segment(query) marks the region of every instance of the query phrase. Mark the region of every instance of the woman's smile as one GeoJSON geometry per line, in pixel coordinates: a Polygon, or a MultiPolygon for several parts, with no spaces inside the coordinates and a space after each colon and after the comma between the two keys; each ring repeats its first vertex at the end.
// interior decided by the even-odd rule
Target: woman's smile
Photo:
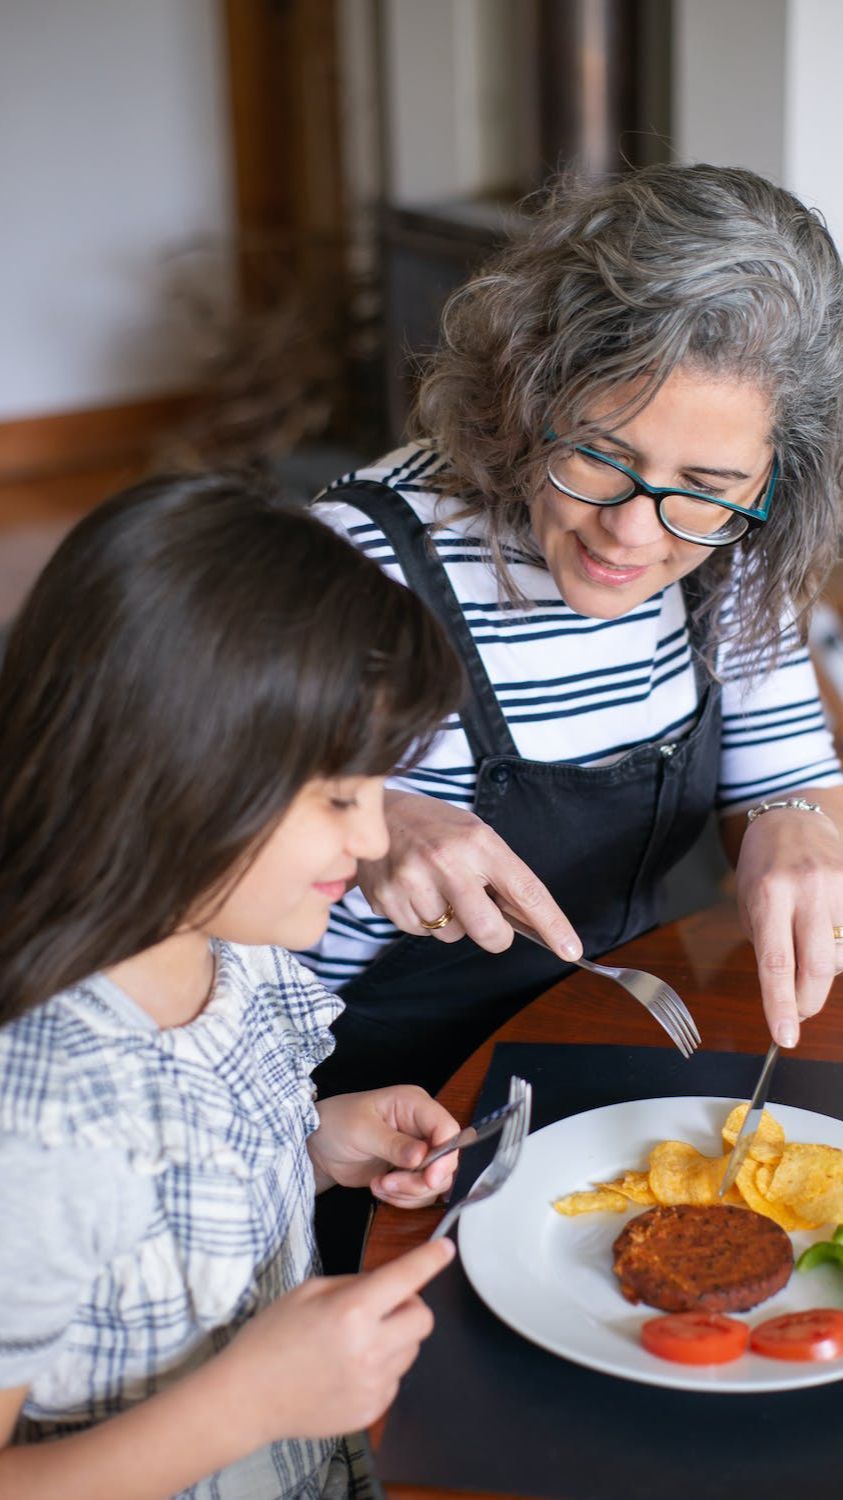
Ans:
{"type": "Polygon", "coordinates": [[[578,549],[577,561],[585,577],[590,581],[616,588],[624,586],[642,577],[652,564],[633,564],[625,562],[616,562],[598,553],[584,541],[581,536],[575,533],[575,539],[578,549]]]}
{"type": "MultiPolygon", "coordinates": [[[[745,473],[748,494],[760,485],[771,461],[771,414],[768,398],[758,386],[732,376],[717,377],[681,366],[670,375],[646,405],[617,426],[610,413],[635,399],[636,386],[622,387],[588,413],[589,425],[605,426],[599,449],[629,466],[656,487],[703,488],[703,477],[724,468],[745,473]]],[[[598,506],[558,492],[543,473],[531,505],[532,527],[563,600],[580,616],[615,619],[697,568],[710,554],[711,548],[674,536],[661,525],[655,502],[642,493],[621,504],[598,506]]]]}

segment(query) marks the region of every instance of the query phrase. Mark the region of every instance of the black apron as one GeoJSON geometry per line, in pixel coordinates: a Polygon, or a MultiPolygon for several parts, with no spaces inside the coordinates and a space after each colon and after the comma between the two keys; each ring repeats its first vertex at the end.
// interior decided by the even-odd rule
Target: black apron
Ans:
{"type": "MultiPolygon", "coordinates": [[[[463,662],[470,687],[461,718],[478,771],[474,810],[546,885],[579,934],[586,956],[595,957],[655,925],[658,884],[698,837],[714,804],[721,740],[720,693],[693,650],[700,698],[695,724],[680,741],[642,744],[611,765],[587,767],[561,762],[535,762],[520,757],[450,583],[425,525],[397,492],[377,482],[359,481],[329,493],[364,511],[389,539],[408,583],[438,617],[463,662]]],[[[314,1075],[322,1096],[402,1082],[418,1082],[434,1093],[488,1035],[573,967],[518,936],[504,954],[489,954],[467,937],[450,945],[427,936],[397,938],[340,991],[347,1008],[335,1024],[336,1050],[314,1075]]]]}

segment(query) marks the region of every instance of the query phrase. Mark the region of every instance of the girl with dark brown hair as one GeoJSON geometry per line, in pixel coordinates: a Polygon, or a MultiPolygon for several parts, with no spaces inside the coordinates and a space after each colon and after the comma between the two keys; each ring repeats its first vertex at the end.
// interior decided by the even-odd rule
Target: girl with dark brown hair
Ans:
{"type": "Polygon", "coordinates": [[[0,1492],[38,1497],[254,1496],[258,1500],[345,1494],[349,1451],[331,1435],[369,1424],[386,1406],[432,1323],[417,1290],[451,1258],[447,1242],[428,1245],[366,1278],[314,1278],[313,1194],[339,1181],[409,1208],[428,1202],[451,1180],[453,1156],[419,1173],[411,1170],[456,1124],[421,1088],[403,1086],[315,1102],[310,1072],[331,1051],[330,1024],[342,1006],[285,949],[319,939],[332,901],[354,880],[358,860],[384,854],[383,778],[398,762],[419,754],[458,696],[459,672],[442,632],[415,597],[321,524],[227,475],[154,480],[114,497],[74,528],[38,580],[12,632],[0,680],[0,1022],[0,1492]]]}

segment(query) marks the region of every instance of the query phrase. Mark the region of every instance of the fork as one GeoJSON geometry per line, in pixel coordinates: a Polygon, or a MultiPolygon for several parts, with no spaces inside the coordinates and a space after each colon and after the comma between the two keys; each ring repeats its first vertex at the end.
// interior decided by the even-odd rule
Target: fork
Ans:
{"type": "MultiPolygon", "coordinates": [[[[667,983],[656,976],[641,970],[603,965],[582,958],[571,961],[581,968],[616,981],[644,1006],[667,1033],[685,1058],[689,1058],[701,1042],[700,1034],[691,1014],[679,996],[667,983]]],[[[514,918],[508,909],[503,909],[506,919],[516,932],[549,951],[553,951],[533,929],[514,918]]]]}
{"type": "Polygon", "coordinates": [[[531,1084],[514,1075],[510,1078],[509,1102],[519,1106],[506,1120],[493,1158],[489,1166],[473,1185],[467,1195],[448,1208],[430,1238],[435,1239],[443,1237],[452,1226],[464,1209],[488,1198],[500,1189],[511,1175],[517,1163],[523,1143],[529,1129],[532,1095],[531,1084]]]}

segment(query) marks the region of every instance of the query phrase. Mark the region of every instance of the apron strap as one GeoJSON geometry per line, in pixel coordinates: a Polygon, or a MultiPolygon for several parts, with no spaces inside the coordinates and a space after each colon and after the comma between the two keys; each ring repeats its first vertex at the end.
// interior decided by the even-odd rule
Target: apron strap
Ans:
{"type": "Polygon", "coordinates": [[[695,612],[702,600],[703,590],[698,574],[698,569],[682,578],[680,582],[686,609],[689,644],[700,707],[704,703],[706,692],[713,688],[719,693],[719,685],[713,678],[704,654],[707,644],[707,633],[704,623],[695,617],[695,612]]]}
{"type": "MultiPolygon", "coordinates": [[[[448,575],[432,544],[429,527],[422,522],[407,501],[395,490],[382,482],[356,479],[326,491],[319,500],[340,498],[366,514],[389,539],[408,584],[438,618],[463,664],[469,680],[470,693],[459,714],[476,764],[488,757],[500,755],[518,758],[518,752],[448,575]]],[[[704,658],[704,630],[693,615],[701,597],[700,579],[692,572],[680,581],[686,606],[689,640],[700,708],[712,687],[717,688],[704,658]]]]}
{"type": "Polygon", "coordinates": [[[470,692],[460,711],[460,718],[476,763],[490,756],[502,755],[517,757],[518,752],[447,573],[433,546],[429,527],[422,522],[407,501],[391,487],[377,481],[356,480],[325,491],[319,500],[341,499],[363,512],[380,528],[391,544],[409,586],[439,620],[462,662],[468,678],[470,692]]]}

